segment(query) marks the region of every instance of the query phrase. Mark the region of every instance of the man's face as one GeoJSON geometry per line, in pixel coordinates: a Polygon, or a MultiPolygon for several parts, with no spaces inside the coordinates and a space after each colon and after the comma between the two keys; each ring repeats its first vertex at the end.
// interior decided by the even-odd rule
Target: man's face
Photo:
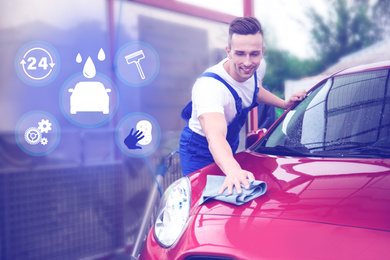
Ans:
{"type": "Polygon", "coordinates": [[[263,39],[261,33],[245,35],[235,34],[232,35],[231,44],[230,48],[226,47],[227,52],[230,63],[228,72],[232,77],[234,79],[239,82],[243,82],[247,80],[254,74],[258,67],[262,59],[265,48],[263,48],[263,39]]]}

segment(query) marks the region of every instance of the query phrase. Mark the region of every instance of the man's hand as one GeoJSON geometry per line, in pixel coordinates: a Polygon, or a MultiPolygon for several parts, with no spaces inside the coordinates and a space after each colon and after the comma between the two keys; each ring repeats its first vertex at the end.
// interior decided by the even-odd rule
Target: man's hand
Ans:
{"type": "Polygon", "coordinates": [[[202,114],[199,118],[200,123],[208,141],[210,151],[216,163],[226,176],[224,183],[219,192],[221,195],[226,188],[228,189],[228,194],[232,194],[234,185],[238,193],[242,193],[241,183],[245,188],[249,188],[249,183],[247,179],[254,179],[253,173],[241,169],[241,167],[234,157],[230,146],[226,139],[227,131],[227,125],[225,117],[222,113],[208,113],[206,114],[202,114]]]}
{"type": "Polygon", "coordinates": [[[285,109],[289,108],[292,105],[296,102],[302,101],[306,96],[306,90],[303,89],[293,94],[286,102],[285,109]]]}
{"type": "Polygon", "coordinates": [[[251,180],[255,180],[255,179],[252,173],[248,171],[240,169],[239,171],[233,171],[227,174],[224,182],[218,194],[222,194],[226,188],[228,189],[228,193],[229,195],[233,193],[233,187],[235,186],[236,189],[238,194],[242,194],[242,190],[241,185],[242,183],[247,190],[249,188],[249,184],[248,179],[251,180]]]}

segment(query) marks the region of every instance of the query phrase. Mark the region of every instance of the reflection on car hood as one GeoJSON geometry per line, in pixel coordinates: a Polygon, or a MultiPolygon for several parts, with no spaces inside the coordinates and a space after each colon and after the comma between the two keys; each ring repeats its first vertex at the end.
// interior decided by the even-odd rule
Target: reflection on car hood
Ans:
{"type": "Polygon", "coordinates": [[[215,201],[211,201],[201,206],[196,206],[206,183],[206,174],[222,174],[215,163],[194,174],[190,178],[192,182],[192,215],[212,215],[260,217],[264,218],[281,219],[312,222],[390,231],[390,222],[388,218],[390,214],[390,159],[341,159],[319,158],[296,158],[264,155],[246,151],[235,156],[243,168],[255,174],[255,178],[266,182],[268,187],[266,194],[241,206],[237,206],[215,201]]]}

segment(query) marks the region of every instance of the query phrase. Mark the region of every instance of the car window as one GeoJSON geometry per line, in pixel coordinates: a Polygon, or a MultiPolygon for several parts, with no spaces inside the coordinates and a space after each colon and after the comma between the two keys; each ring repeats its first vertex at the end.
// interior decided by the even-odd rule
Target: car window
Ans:
{"type": "Polygon", "coordinates": [[[388,70],[378,70],[338,76],[329,79],[321,84],[308,94],[308,97],[293,109],[289,111],[267,135],[254,149],[261,153],[267,153],[289,155],[341,157],[347,156],[354,157],[389,157],[390,151],[390,108],[388,70]]]}

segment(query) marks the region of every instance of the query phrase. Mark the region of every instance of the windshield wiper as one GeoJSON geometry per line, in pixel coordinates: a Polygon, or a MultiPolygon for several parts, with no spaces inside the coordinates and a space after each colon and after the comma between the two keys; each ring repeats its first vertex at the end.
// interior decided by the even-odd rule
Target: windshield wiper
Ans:
{"type": "Polygon", "coordinates": [[[329,149],[331,147],[327,147],[325,150],[319,151],[318,150],[318,155],[322,154],[324,156],[342,157],[373,158],[390,158],[390,148],[381,147],[377,146],[362,146],[361,144],[358,146],[346,146],[329,149]]]}
{"type": "Polygon", "coordinates": [[[279,146],[271,147],[262,147],[256,150],[259,152],[276,155],[291,156],[311,156],[311,155],[308,149],[304,147],[289,147],[278,145],[279,146]]]}
{"type": "Polygon", "coordinates": [[[358,157],[365,156],[384,157],[389,158],[390,156],[390,148],[381,147],[371,146],[364,146],[366,147],[361,147],[355,148],[348,150],[348,155],[355,156],[360,156],[358,157]]]}

